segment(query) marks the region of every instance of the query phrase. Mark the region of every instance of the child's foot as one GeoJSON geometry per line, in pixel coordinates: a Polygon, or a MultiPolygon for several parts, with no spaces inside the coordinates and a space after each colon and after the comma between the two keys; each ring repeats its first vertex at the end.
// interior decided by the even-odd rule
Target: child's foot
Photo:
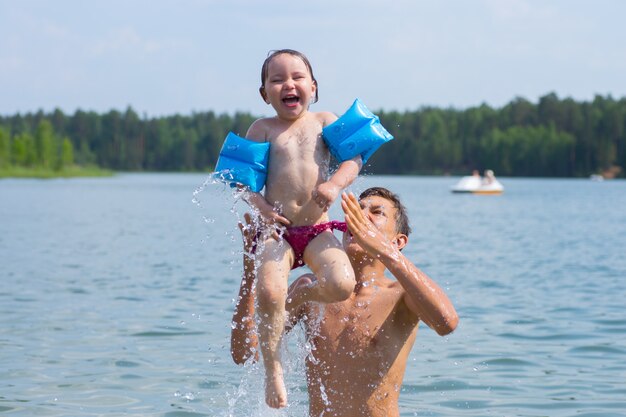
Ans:
{"type": "Polygon", "coordinates": [[[282,370],[272,373],[266,372],[265,387],[265,392],[266,402],[269,407],[279,409],[287,406],[287,393],[283,379],[282,370]]]}

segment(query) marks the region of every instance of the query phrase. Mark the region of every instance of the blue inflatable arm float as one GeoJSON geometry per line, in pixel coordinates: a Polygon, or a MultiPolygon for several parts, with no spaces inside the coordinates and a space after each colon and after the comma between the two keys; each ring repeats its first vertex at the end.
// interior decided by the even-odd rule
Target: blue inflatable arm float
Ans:
{"type": "Polygon", "coordinates": [[[237,183],[247,186],[254,192],[259,192],[264,187],[266,178],[270,144],[267,142],[262,143],[248,140],[229,132],[225,140],[219,155],[215,170],[214,176],[219,179],[228,182],[233,186],[237,183]]]}
{"type": "Polygon", "coordinates": [[[371,155],[384,143],[393,139],[393,137],[380,123],[379,118],[375,115],[357,98],[350,108],[339,118],[333,123],[323,128],[322,133],[324,139],[333,157],[340,162],[353,158],[360,154],[364,165],[371,155]]]}

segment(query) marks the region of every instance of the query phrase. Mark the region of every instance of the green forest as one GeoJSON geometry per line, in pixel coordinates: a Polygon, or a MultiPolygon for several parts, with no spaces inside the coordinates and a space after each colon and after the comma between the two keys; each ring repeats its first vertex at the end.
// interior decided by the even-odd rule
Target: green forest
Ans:
{"type": "MultiPolygon", "coordinates": [[[[553,177],[584,177],[599,172],[608,177],[625,175],[626,161],[626,98],[614,99],[610,96],[597,96],[591,101],[576,101],[570,98],[561,99],[551,92],[534,103],[519,97],[498,109],[485,105],[464,109],[423,107],[414,111],[377,111],[382,123],[396,138],[379,149],[369,161],[365,171],[372,174],[408,175],[413,174],[465,174],[474,169],[492,169],[500,176],[553,177]]],[[[0,173],[10,173],[14,170],[43,170],[62,172],[72,167],[94,167],[114,171],[210,171],[213,167],[226,134],[230,131],[243,135],[256,117],[248,113],[217,114],[212,111],[162,117],[142,117],[130,107],[123,111],[112,110],[103,114],[79,110],[69,116],[60,110],[0,116],[0,173]]]]}

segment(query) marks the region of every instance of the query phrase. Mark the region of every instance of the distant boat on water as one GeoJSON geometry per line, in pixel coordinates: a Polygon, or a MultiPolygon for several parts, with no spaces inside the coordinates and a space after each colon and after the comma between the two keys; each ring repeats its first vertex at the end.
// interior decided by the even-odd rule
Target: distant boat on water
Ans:
{"type": "Polygon", "coordinates": [[[503,185],[496,179],[492,170],[486,170],[483,178],[479,175],[478,171],[475,170],[471,176],[463,176],[460,181],[451,188],[452,193],[457,193],[491,195],[503,194],[504,189],[503,185]]]}

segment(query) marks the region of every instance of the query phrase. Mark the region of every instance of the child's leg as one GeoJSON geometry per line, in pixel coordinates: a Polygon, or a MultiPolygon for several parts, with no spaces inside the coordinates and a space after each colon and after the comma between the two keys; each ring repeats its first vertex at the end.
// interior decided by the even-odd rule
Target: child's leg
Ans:
{"type": "Polygon", "coordinates": [[[304,255],[305,261],[317,278],[317,282],[312,285],[305,286],[291,294],[293,306],[310,301],[329,303],[342,301],[348,298],[353,291],[356,283],[353,269],[348,257],[340,243],[330,231],[325,231],[312,240],[305,250],[304,255]]]}
{"type": "Polygon", "coordinates": [[[266,374],[266,403],[273,408],[279,408],[287,406],[287,393],[285,388],[279,350],[285,325],[285,306],[288,284],[288,276],[294,257],[290,247],[284,240],[281,244],[273,239],[268,239],[265,244],[259,260],[257,292],[259,322],[259,338],[266,374]]]}

